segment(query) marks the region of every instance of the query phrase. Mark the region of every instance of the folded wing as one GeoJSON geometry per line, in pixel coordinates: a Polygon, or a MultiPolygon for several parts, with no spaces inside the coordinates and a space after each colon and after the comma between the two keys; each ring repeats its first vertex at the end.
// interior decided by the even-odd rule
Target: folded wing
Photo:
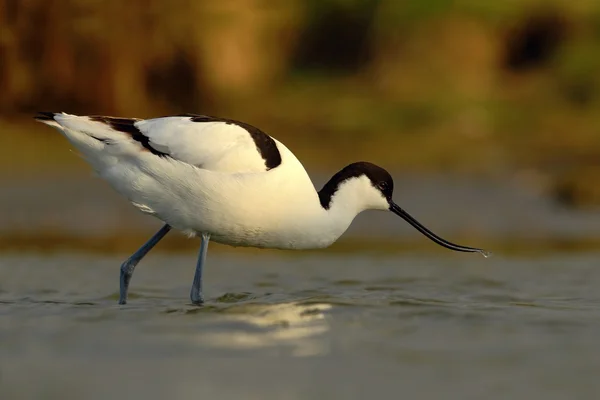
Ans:
{"type": "Polygon", "coordinates": [[[98,144],[103,143],[107,151],[112,147],[118,148],[119,146],[141,152],[147,151],[158,157],[169,157],[207,170],[237,173],[267,171],[281,165],[281,155],[276,143],[271,137],[252,125],[232,120],[196,115],[170,116],[144,120],[103,116],[78,116],[61,113],[39,113],[36,119],[63,130],[74,132],[80,135],[95,139],[98,144]]]}
{"type": "Polygon", "coordinates": [[[178,160],[191,164],[204,169],[226,172],[253,172],[266,171],[276,167],[281,163],[281,155],[274,140],[268,135],[251,125],[236,121],[203,116],[186,115],[167,117],[138,121],[134,125],[148,141],[149,146],[158,151],[178,160]]]}

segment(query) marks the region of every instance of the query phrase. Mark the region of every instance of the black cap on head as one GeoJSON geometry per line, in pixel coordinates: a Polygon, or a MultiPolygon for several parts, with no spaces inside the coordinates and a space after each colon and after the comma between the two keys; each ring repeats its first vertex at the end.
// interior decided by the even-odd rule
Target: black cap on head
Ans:
{"type": "Polygon", "coordinates": [[[394,186],[393,180],[390,174],[384,169],[374,164],[367,162],[356,162],[345,167],[333,176],[324,186],[319,193],[320,202],[323,208],[329,209],[332,197],[338,189],[340,184],[349,179],[362,176],[368,177],[374,187],[380,191],[386,199],[391,200],[394,186]]]}

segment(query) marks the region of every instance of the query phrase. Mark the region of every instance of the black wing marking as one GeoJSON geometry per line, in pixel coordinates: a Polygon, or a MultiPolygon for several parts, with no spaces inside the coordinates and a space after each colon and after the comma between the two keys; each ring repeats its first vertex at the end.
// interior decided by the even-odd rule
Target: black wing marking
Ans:
{"type": "Polygon", "coordinates": [[[163,157],[168,157],[169,154],[159,151],[152,147],[149,142],[151,140],[141,132],[134,124],[139,121],[139,119],[98,116],[89,116],[90,120],[103,123],[109,126],[113,129],[127,134],[134,140],[140,143],[142,146],[153,154],[163,157]]]}
{"type": "Polygon", "coordinates": [[[178,115],[183,116],[190,117],[191,121],[196,122],[224,122],[224,123],[236,125],[244,129],[249,133],[255,144],[258,151],[265,162],[267,170],[273,169],[280,165],[282,161],[280,153],[274,140],[267,134],[255,126],[242,122],[234,120],[209,116],[190,114],[178,115]]]}

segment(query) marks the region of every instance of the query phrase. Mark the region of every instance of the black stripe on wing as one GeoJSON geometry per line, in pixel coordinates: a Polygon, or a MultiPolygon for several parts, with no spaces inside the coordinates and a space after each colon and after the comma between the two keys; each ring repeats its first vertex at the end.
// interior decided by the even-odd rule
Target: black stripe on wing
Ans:
{"type": "Polygon", "coordinates": [[[149,142],[149,138],[144,135],[134,124],[140,120],[136,119],[100,116],[99,116],[89,116],[90,120],[103,123],[115,130],[128,134],[132,139],[140,143],[142,146],[153,154],[163,157],[169,156],[169,154],[159,151],[152,147],[149,142]]]}
{"type": "Polygon", "coordinates": [[[222,122],[239,126],[248,132],[253,140],[259,153],[265,162],[265,165],[268,170],[275,168],[280,165],[282,161],[280,153],[274,140],[267,134],[258,128],[249,124],[235,120],[194,114],[184,114],[180,116],[190,117],[191,121],[196,122],[222,122]]]}

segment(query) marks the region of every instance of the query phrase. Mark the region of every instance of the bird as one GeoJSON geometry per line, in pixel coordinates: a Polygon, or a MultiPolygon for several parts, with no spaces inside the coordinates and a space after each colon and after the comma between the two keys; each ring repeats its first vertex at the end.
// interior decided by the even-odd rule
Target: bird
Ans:
{"type": "Polygon", "coordinates": [[[364,161],[352,163],[337,171],[318,192],[304,166],[286,146],[257,127],[237,120],[196,114],[186,114],[144,119],[103,116],[81,116],[58,112],[39,112],[34,119],[58,129],[90,165],[97,175],[107,181],[112,188],[141,212],[161,220],[165,224],[120,266],[119,304],[126,304],[131,278],[138,263],[173,229],[201,240],[190,296],[191,304],[200,305],[204,303],[202,272],[206,262],[209,241],[234,246],[296,250],[326,248],[336,241],[347,229],[356,216],[366,210],[388,211],[400,217],[437,244],[455,251],[479,253],[487,257],[489,253],[482,249],[455,244],[440,237],[424,226],[393,201],[394,181],[390,173],[380,166],[364,161]]]}

